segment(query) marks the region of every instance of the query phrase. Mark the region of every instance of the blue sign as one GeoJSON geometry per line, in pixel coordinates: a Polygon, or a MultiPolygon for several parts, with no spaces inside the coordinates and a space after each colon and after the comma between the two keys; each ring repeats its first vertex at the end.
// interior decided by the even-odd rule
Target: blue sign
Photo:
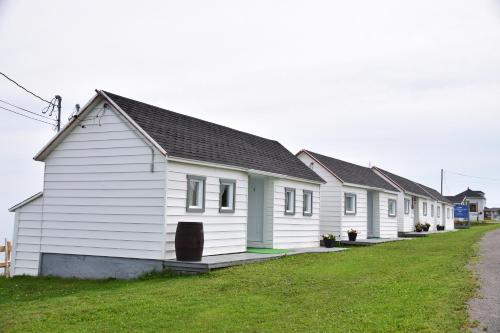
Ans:
{"type": "Polygon", "coordinates": [[[469,219],[469,212],[468,205],[455,204],[454,207],[454,217],[457,218],[469,219]]]}

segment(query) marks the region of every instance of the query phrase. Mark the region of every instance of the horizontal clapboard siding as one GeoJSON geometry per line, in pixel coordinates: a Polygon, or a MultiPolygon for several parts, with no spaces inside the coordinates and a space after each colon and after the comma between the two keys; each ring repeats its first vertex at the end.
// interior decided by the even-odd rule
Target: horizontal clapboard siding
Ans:
{"type": "MultiPolygon", "coordinates": [[[[103,113],[102,104],[93,109],[79,125],[56,148],[46,159],[44,186],[44,212],[42,246],[42,252],[154,259],[162,259],[165,205],[165,187],[166,163],[163,155],[149,146],[138,133],[117,113],[109,108],[103,113]],[[151,172],[152,160],[154,172],[151,172]]],[[[30,243],[31,237],[27,232],[18,236],[30,243]]]]}
{"type": "Polygon", "coordinates": [[[273,233],[273,247],[286,249],[289,248],[296,248],[315,247],[319,246],[319,236],[320,232],[319,228],[320,204],[320,186],[301,182],[282,179],[274,179],[273,186],[274,190],[273,233]],[[285,215],[285,188],[294,188],[296,192],[296,200],[295,204],[296,210],[295,215],[285,215]],[[303,216],[303,190],[308,190],[313,192],[313,216],[303,216]]]}
{"type": "Polygon", "coordinates": [[[165,257],[169,259],[175,258],[175,234],[178,221],[203,222],[204,226],[204,255],[211,255],[246,251],[247,198],[248,194],[248,177],[246,173],[218,168],[195,165],[187,163],[168,161],[167,169],[166,232],[165,257]],[[206,188],[205,211],[201,213],[186,212],[187,180],[187,175],[193,175],[206,177],[206,188]],[[219,213],[219,205],[220,179],[229,179],[236,180],[236,201],[234,213],[219,213]]]}
{"type": "Polygon", "coordinates": [[[13,237],[12,272],[13,275],[38,275],[39,267],[41,232],[40,226],[42,217],[42,211],[43,197],[40,197],[16,210],[15,214],[14,233],[13,237]]]}
{"type": "MultiPolygon", "coordinates": [[[[379,212],[380,216],[379,225],[379,229],[378,233],[380,238],[397,238],[398,231],[397,222],[397,217],[388,217],[388,200],[390,199],[397,200],[397,194],[391,194],[383,192],[379,192],[379,212]]],[[[398,210],[396,213],[397,214],[401,213],[398,210]]],[[[397,208],[397,201],[396,206],[397,208]]]]}
{"type": "Polygon", "coordinates": [[[308,166],[312,164],[312,168],[326,183],[321,185],[320,194],[320,204],[321,208],[320,215],[320,234],[327,234],[332,233],[335,235],[340,235],[341,231],[341,217],[342,213],[341,208],[341,201],[342,183],[336,178],[326,169],[316,162],[308,155],[302,152],[298,157],[302,162],[308,166]]]}
{"type": "MultiPolygon", "coordinates": [[[[368,230],[367,190],[361,188],[346,186],[342,186],[342,192],[340,198],[342,217],[341,233],[340,234],[342,240],[348,239],[347,233],[350,228],[354,229],[358,231],[357,239],[366,239],[368,230]],[[345,214],[344,205],[344,193],[352,193],[356,194],[356,215],[351,215],[345,214]]],[[[374,220],[376,216],[376,208],[374,203],[374,220]]],[[[374,223],[374,228],[376,227],[374,223]]]]}

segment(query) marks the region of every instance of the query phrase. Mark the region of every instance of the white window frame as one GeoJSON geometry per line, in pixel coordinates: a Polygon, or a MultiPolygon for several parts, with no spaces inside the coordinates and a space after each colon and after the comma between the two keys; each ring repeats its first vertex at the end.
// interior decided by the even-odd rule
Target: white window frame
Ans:
{"type": "Polygon", "coordinates": [[[344,193],[344,214],[347,215],[356,215],[357,211],[357,195],[354,193],[344,193]],[[347,197],[352,198],[353,202],[353,210],[348,210],[347,205],[347,197]]]}
{"type": "Polygon", "coordinates": [[[303,216],[312,216],[313,214],[313,191],[305,190],[303,190],[303,216]],[[306,202],[308,203],[309,207],[309,208],[307,211],[306,206],[306,202]]]}
{"type": "Polygon", "coordinates": [[[436,215],[437,218],[440,218],[441,216],[441,206],[437,206],[436,215]]]}
{"type": "Polygon", "coordinates": [[[236,180],[226,179],[220,179],[220,184],[219,205],[219,212],[222,213],[234,213],[235,211],[236,186],[236,180]],[[222,199],[224,188],[227,186],[229,186],[230,191],[229,195],[230,205],[226,207],[222,206],[223,202],[222,199]]]}
{"type": "Polygon", "coordinates": [[[409,215],[410,213],[410,203],[411,205],[410,199],[406,198],[404,200],[404,213],[405,215],[409,215]]]}
{"type": "Polygon", "coordinates": [[[434,204],[431,204],[431,217],[434,217],[434,204]]]}
{"type": "Polygon", "coordinates": [[[200,176],[191,175],[187,175],[187,182],[186,205],[186,211],[194,213],[203,213],[205,210],[205,199],[206,181],[206,177],[200,176]],[[191,194],[192,190],[190,186],[192,182],[196,182],[200,184],[201,188],[197,195],[198,205],[194,206],[190,204],[191,194]]]}
{"type": "Polygon", "coordinates": [[[285,188],[285,215],[291,215],[291,216],[295,215],[296,201],[296,189],[294,188],[285,188]],[[292,201],[291,209],[288,209],[289,205],[289,200],[291,199],[292,201]],[[291,194],[289,197],[288,193],[292,193],[291,194]]]}
{"type": "Polygon", "coordinates": [[[423,216],[427,216],[427,202],[423,202],[422,208],[422,212],[423,216]]]}
{"type": "Polygon", "coordinates": [[[450,215],[451,210],[448,206],[447,209],[447,214],[446,212],[447,216],[447,219],[451,219],[450,218],[451,213],[450,215]]]}
{"type": "Polygon", "coordinates": [[[397,201],[394,199],[388,199],[388,216],[391,217],[396,217],[397,213],[397,201]],[[394,210],[393,214],[392,212],[391,214],[391,204],[393,204],[394,210]]]}

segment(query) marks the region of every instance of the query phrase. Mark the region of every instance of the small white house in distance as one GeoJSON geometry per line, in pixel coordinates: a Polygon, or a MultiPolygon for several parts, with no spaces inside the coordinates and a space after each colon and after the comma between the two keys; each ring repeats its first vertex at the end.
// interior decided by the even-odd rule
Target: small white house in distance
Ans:
{"type": "Polygon", "coordinates": [[[454,229],[454,225],[452,211],[452,206],[450,202],[433,189],[408,179],[385,170],[378,167],[372,167],[375,172],[399,189],[399,209],[404,213],[398,216],[398,229],[399,233],[411,232],[415,230],[415,225],[419,223],[423,224],[428,223],[431,225],[430,230],[435,230],[437,225],[444,225],[446,230],[450,230],[454,229]]]}
{"type": "Polygon", "coordinates": [[[469,209],[469,219],[472,221],[484,221],[484,211],[486,207],[486,200],[485,193],[481,191],[471,190],[470,188],[466,188],[468,189],[454,196],[446,196],[446,198],[454,204],[464,204],[468,205],[469,209]]]}
{"type": "Polygon", "coordinates": [[[320,224],[322,234],[331,233],[339,235],[343,241],[348,238],[347,232],[350,228],[357,230],[359,239],[374,238],[396,238],[398,234],[397,221],[398,211],[397,207],[398,195],[398,190],[369,168],[364,167],[305,150],[301,150],[297,155],[302,162],[321,176],[327,182],[321,186],[321,201],[320,224]]]}
{"type": "Polygon", "coordinates": [[[205,240],[204,255],[212,255],[243,252],[250,246],[287,249],[319,246],[320,184],[324,181],[278,142],[270,140],[102,91],[97,91],[96,96],[35,156],[35,160],[45,162],[43,191],[10,209],[15,212],[13,274],[74,276],[88,278],[116,277],[125,278],[136,276],[146,271],[162,269],[163,260],[176,258],[174,244],[177,222],[203,222],[205,240]]]}

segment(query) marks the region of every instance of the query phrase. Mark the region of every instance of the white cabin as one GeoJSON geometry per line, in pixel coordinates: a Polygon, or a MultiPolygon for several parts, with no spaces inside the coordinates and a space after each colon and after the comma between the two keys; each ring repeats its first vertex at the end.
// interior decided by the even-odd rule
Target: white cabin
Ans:
{"type": "Polygon", "coordinates": [[[43,192],[9,209],[15,213],[13,275],[55,275],[85,277],[134,277],[146,271],[161,269],[161,261],[175,258],[175,234],[178,221],[204,222],[204,255],[212,255],[245,252],[248,246],[287,249],[319,246],[320,187],[323,180],[277,142],[183,115],[99,90],[96,95],[34,158],[45,163],[43,192]]]}

